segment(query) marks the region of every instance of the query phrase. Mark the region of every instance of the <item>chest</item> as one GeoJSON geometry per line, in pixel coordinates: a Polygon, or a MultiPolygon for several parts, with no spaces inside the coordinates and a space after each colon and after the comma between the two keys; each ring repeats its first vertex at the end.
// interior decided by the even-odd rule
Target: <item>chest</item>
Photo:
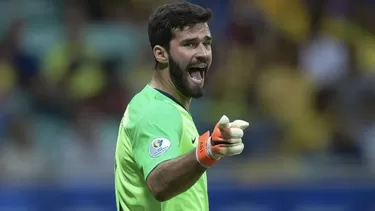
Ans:
{"type": "Polygon", "coordinates": [[[182,119],[183,125],[183,129],[181,135],[181,146],[180,148],[182,153],[184,153],[184,154],[192,151],[197,145],[196,137],[198,137],[198,132],[196,127],[191,117],[189,117],[183,116],[182,119]]]}

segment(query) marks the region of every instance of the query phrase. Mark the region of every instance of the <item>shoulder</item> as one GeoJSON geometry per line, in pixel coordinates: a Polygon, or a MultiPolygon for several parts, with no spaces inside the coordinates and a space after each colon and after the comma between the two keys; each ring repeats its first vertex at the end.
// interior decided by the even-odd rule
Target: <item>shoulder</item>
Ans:
{"type": "Polygon", "coordinates": [[[156,141],[163,137],[169,140],[173,140],[177,139],[181,136],[183,125],[182,117],[178,109],[174,106],[169,103],[163,102],[158,102],[148,106],[146,110],[143,113],[142,117],[138,119],[134,123],[134,127],[132,131],[134,136],[138,139],[147,139],[147,141],[142,143],[148,143],[150,138],[156,141]]]}
{"type": "Polygon", "coordinates": [[[181,112],[176,107],[176,106],[169,102],[157,101],[149,105],[145,111],[141,121],[143,122],[152,121],[157,122],[159,123],[168,121],[169,122],[176,124],[182,121],[181,112]]]}
{"type": "Polygon", "coordinates": [[[170,101],[160,98],[159,93],[153,90],[146,86],[143,90],[134,96],[128,105],[127,112],[131,115],[137,115],[137,119],[141,119],[145,120],[155,118],[163,117],[168,118],[179,117],[181,116],[181,112],[175,104],[170,101]]]}
{"type": "Polygon", "coordinates": [[[139,131],[140,128],[147,129],[158,128],[162,128],[167,129],[172,127],[179,130],[182,126],[182,118],[181,111],[174,105],[171,102],[153,99],[139,95],[135,96],[129,104],[124,114],[122,121],[123,126],[128,130],[133,131],[139,131]]]}

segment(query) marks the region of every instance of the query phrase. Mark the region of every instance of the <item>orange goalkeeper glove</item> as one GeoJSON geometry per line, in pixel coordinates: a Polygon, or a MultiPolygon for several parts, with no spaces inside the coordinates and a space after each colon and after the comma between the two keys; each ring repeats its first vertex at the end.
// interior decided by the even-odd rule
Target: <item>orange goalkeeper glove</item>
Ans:
{"type": "Polygon", "coordinates": [[[239,154],[243,151],[244,147],[242,142],[242,138],[244,133],[243,131],[249,126],[248,122],[241,120],[237,120],[230,122],[228,118],[224,114],[216,125],[211,136],[209,131],[198,137],[198,145],[196,149],[196,156],[199,163],[203,166],[207,168],[211,166],[215,163],[222,157],[231,156],[239,154]]]}

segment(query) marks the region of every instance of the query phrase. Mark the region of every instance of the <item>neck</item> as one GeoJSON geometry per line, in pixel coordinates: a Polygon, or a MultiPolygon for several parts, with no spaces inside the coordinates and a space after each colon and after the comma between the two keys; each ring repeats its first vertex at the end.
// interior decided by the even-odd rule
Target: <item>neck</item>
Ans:
{"type": "Polygon", "coordinates": [[[183,105],[186,110],[189,111],[190,106],[192,97],[187,97],[182,94],[181,94],[173,83],[169,76],[169,74],[164,76],[164,74],[167,74],[168,70],[158,70],[154,72],[153,76],[149,84],[152,87],[158,89],[167,93],[174,97],[177,101],[183,105]]]}

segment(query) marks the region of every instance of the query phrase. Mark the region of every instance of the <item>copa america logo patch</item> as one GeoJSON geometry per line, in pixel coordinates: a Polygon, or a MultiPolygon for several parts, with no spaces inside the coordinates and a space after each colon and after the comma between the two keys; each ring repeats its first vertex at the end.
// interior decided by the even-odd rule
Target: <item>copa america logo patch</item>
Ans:
{"type": "Polygon", "coordinates": [[[149,146],[149,155],[154,158],[161,156],[164,153],[170,148],[171,143],[168,139],[164,138],[157,138],[153,140],[152,140],[149,146]]]}

